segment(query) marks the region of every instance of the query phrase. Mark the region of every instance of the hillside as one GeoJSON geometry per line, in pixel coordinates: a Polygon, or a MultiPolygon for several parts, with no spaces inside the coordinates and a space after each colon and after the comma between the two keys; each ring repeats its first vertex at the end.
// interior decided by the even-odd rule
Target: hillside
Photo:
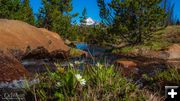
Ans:
{"type": "Polygon", "coordinates": [[[141,55],[149,58],[152,57],[167,59],[174,58],[179,58],[179,56],[175,53],[178,53],[180,51],[179,47],[180,43],[180,26],[175,26],[169,26],[164,29],[158,31],[153,34],[152,35],[150,39],[150,40],[145,41],[143,44],[132,46],[126,46],[122,48],[116,49],[115,49],[111,52],[115,53],[128,54],[132,54],[137,56],[141,55]]]}

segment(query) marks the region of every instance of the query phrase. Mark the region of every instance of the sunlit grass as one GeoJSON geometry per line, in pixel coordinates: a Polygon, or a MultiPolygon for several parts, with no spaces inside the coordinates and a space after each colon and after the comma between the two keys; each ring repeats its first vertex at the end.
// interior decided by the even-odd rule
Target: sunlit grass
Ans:
{"type": "Polygon", "coordinates": [[[106,67],[98,62],[95,66],[93,66],[85,64],[84,70],[80,70],[74,69],[77,66],[82,63],[77,62],[74,64],[69,64],[69,68],[63,68],[59,66],[61,65],[56,64],[56,65],[58,69],[56,72],[50,72],[50,71],[47,73],[39,74],[40,83],[32,86],[31,87],[31,88],[27,90],[30,91],[35,99],[44,100],[71,100],[75,101],[80,100],[95,101],[99,100],[102,101],[106,100],[107,101],[142,101],[146,99],[146,98],[142,91],[138,89],[137,85],[133,83],[128,81],[126,78],[122,76],[120,71],[116,71],[114,70],[114,66],[110,66],[106,67]]]}

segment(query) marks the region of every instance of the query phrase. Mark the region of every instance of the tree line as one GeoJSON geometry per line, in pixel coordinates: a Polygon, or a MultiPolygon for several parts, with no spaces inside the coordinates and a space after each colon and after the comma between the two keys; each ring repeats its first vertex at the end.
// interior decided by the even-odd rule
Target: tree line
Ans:
{"type": "Polygon", "coordinates": [[[38,27],[42,27],[47,29],[58,33],[64,38],[70,39],[72,40],[87,41],[94,38],[103,41],[114,43],[118,43],[122,41],[122,40],[131,44],[136,44],[142,43],[150,38],[151,38],[152,33],[158,30],[167,26],[168,25],[179,24],[179,20],[174,20],[174,4],[169,4],[169,0],[112,0],[108,3],[103,0],[97,0],[97,4],[100,10],[99,14],[102,20],[101,26],[93,26],[88,27],[84,25],[85,21],[87,17],[87,12],[85,8],[80,17],[81,26],[77,25],[76,23],[72,24],[72,18],[78,16],[78,13],[70,14],[73,9],[72,0],[42,0],[42,6],[37,14],[34,14],[32,9],[30,6],[30,0],[0,0],[0,18],[13,19],[17,20],[21,20],[30,24],[38,27]],[[93,34],[86,34],[88,33],[95,33],[93,34]]]}
{"type": "Polygon", "coordinates": [[[102,22],[107,26],[108,26],[107,30],[108,32],[103,34],[107,37],[103,37],[103,39],[107,41],[107,39],[111,41],[109,42],[115,43],[122,42],[122,40],[128,43],[133,44],[140,44],[147,40],[148,40],[153,36],[152,34],[157,31],[169,25],[173,25],[174,23],[174,15],[173,13],[174,5],[170,5],[168,0],[111,0],[111,2],[107,3],[103,0],[97,0],[98,5],[100,10],[100,17],[102,18],[102,22]]]}
{"type": "Polygon", "coordinates": [[[10,19],[21,20],[25,22],[29,22],[27,23],[34,25],[35,23],[35,19],[32,9],[29,4],[29,0],[0,0],[0,18],[3,19],[10,19]]]}

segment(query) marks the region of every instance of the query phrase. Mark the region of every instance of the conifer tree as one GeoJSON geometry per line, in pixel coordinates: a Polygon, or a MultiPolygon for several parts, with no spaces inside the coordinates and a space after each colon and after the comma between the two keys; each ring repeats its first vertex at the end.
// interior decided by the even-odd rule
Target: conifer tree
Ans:
{"type": "Polygon", "coordinates": [[[19,0],[0,0],[0,18],[7,19],[11,19],[24,21],[30,24],[34,24],[34,16],[32,10],[29,5],[29,0],[23,0],[25,1],[19,0]]]}
{"type": "Polygon", "coordinates": [[[177,18],[176,25],[180,25],[180,20],[178,19],[177,18]]]}
{"type": "Polygon", "coordinates": [[[173,25],[175,21],[173,20],[175,20],[174,17],[174,4],[170,6],[168,13],[167,22],[168,20],[168,25],[173,25]]]}
{"type": "Polygon", "coordinates": [[[13,19],[21,19],[22,17],[21,13],[20,13],[22,9],[22,6],[20,0],[0,0],[0,18],[13,19]]]}
{"type": "Polygon", "coordinates": [[[67,32],[71,29],[69,29],[71,26],[71,19],[73,16],[68,13],[72,11],[72,0],[42,0],[43,5],[44,6],[40,8],[38,16],[37,15],[38,21],[38,25],[36,26],[41,27],[43,27],[56,32],[67,38],[69,33],[67,32]]]}
{"type": "Polygon", "coordinates": [[[172,25],[175,24],[174,10],[174,6],[175,6],[172,2],[171,0],[163,0],[163,3],[162,1],[164,8],[164,10],[167,14],[166,21],[165,19],[165,23],[168,27],[168,25],[172,25]]]}
{"type": "Polygon", "coordinates": [[[108,33],[110,34],[108,38],[115,39],[120,37],[125,41],[131,44],[138,44],[142,43],[146,40],[151,38],[152,33],[163,27],[165,27],[163,22],[166,18],[167,15],[163,7],[159,6],[162,2],[162,0],[113,0],[108,4],[104,4],[104,0],[98,0],[98,5],[100,9],[100,12],[101,18],[107,22],[110,22],[108,33]],[[105,5],[105,7],[101,6],[103,5],[105,5]],[[112,12],[109,11],[112,10],[112,12]]]}
{"type": "Polygon", "coordinates": [[[35,20],[34,15],[32,9],[32,7],[31,9],[29,2],[30,4],[29,0],[25,0],[22,2],[23,8],[23,12],[24,16],[23,20],[28,23],[34,25],[35,20]]]}
{"type": "Polygon", "coordinates": [[[80,16],[80,21],[81,25],[85,25],[86,23],[87,15],[87,11],[85,7],[82,12],[82,16],[80,16]]]}

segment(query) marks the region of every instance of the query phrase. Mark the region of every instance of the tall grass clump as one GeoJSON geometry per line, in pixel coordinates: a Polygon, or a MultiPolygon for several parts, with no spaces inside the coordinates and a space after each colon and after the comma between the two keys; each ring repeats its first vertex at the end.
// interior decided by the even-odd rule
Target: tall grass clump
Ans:
{"type": "Polygon", "coordinates": [[[174,67],[170,67],[172,68],[169,68],[165,70],[161,71],[158,71],[154,74],[156,75],[150,76],[146,74],[143,74],[142,77],[145,81],[146,88],[147,88],[155,92],[159,92],[160,94],[164,94],[164,90],[165,92],[164,87],[166,86],[170,86],[168,85],[175,86],[180,85],[180,71],[174,67]]]}

